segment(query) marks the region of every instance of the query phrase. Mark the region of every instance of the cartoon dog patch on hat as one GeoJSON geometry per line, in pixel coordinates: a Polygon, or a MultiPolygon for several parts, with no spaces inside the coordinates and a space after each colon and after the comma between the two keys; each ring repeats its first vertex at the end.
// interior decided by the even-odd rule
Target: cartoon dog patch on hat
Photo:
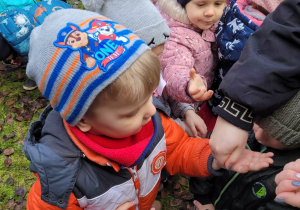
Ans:
{"type": "Polygon", "coordinates": [[[91,37],[92,37],[100,42],[101,40],[108,39],[121,41],[126,43],[128,40],[127,38],[122,36],[118,37],[116,36],[114,32],[114,27],[113,29],[112,24],[109,24],[99,20],[96,20],[92,22],[91,25],[92,28],[87,31],[91,37]]]}
{"type": "Polygon", "coordinates": [[[116,30],[112,23],[107,23],[103,21],[93,20],[89,22],[89,27],[83,30],[77,25],[72,23],[68,23],[67,26],[60,30],[58,34],[57,39],[54,43],[55,46],[62,48],[67,48],[71,49],[75,51],[79,51],[81,60],[88,70],[92,70],[98,65],[100,69],[105,72],[107,71],[106,66],[120,57],[124,53],[126,49],[125,44],[130,41],[127,37],[121,36],[116,36],[116,30]]]}

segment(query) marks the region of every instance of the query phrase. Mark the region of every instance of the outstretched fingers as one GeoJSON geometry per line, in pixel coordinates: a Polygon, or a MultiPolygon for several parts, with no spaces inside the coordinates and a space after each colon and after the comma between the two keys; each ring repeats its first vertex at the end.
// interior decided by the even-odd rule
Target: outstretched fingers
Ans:
{"type": "Polygon", "coordinates": [[[267,167],[271,164],[273,163],[273,161],[272,157],[274,154],[270,152],[268,153],[263,153],[255,152],[245,149],[240,157],[240,158],[236,163],[232,165],[232,170],[241,173],[245,173],[249,171],[257,171],[267,167]]]}

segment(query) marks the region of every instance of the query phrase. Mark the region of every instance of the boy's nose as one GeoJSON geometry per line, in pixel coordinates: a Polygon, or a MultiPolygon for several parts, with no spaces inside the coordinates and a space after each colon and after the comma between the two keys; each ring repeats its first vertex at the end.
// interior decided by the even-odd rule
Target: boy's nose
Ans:
{"type": "Polygon", "coordinates": [[[144,114],[144,119],[148,119],[153,116],[156,112],[156,109],[154,105],[153,104],[152,102],[151,105],[149,105],[148,109],[145,115],[144,114]]]}

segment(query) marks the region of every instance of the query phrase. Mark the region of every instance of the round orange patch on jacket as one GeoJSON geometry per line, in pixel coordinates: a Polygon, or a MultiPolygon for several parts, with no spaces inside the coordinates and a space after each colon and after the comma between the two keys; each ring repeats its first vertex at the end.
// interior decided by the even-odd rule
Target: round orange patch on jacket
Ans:
{"type": "Polygon", "coordinates": [[[154,175],[159,173],[165,165],[166,163],[166,151],[162,151],[154,157],[151,163],[151,171],[154,175]]]}

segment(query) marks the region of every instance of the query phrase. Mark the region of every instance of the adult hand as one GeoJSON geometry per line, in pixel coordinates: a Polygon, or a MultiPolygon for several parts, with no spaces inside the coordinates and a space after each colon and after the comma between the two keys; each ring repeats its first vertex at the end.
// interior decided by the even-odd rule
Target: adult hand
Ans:
{"type": "Polygon", "coordinates": [[[228,122],[219,116],[218,117],[216,123],[211,135],[209,143],[211,150],[213,156],[216,161],[218,166],[222,168],[227,168],[231,166],[238,161],[245,149],[245,147],[248,137],[248,132],[244,130],[239,128],[228,122]]]}
{"type": "Polygon", "coordinates": [[[235,171],[239,173],[246,173],[249,171],[257,171],[267,167],[268,167],[270,166],[268,165],[273,163],[273,159],[270,157],[273,157],[274,154],[272,152],[264,153],[256,152],[246,149],[244,149],[241,156],[238,160],[238,161],[233,164],[231,168],[232,171],[235,171]]]}
{"type": "Polygon", "coordinates": [[[202,119],[198,114],[196,114],[194,110],[189,110],[185,112],[185,123],[188,128],[186,130],[190,129],[189,130],[192,135],[188,135],[191,136],[195,137],[199,136],[201,138],[205,138],[207,134],[207,127],[206,125],[202,119]]]}
{"type": "Polygon", "coordinates": [[[284,168],[281,172],[276,175],[275,180],[277,186],[275,191],[277,196],[276,195],[275,201],[292,205],[292,206],[300,208],[300,159],[297,159],[296,161],[286,164],[284,168]]]}
{"type": "Polygon", "coordinates": [[[213,94],[213,92],[212,90],[208,90],[207,92],[207,89],[201,77],[197,74],[196,73],[194,68],[193,67],[190,71],[190,78],[188,91],[190,96],[195,100],[198,101],[203,101],[207,100],[211,98],[213,94]]]}

